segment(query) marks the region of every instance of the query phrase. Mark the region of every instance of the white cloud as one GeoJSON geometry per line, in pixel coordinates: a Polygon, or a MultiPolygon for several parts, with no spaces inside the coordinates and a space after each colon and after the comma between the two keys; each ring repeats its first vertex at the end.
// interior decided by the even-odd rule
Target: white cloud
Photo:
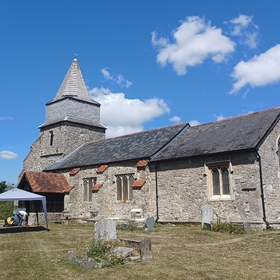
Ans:
{"type": "Polygon", "coordinates": [[[171,120],[169,121],[176,123],[180,123],[181,122],[181,118],[178,116],[174,116],[168,120],[171,120]]]}
{"type": "Polygon", "coordinates": [[[104,78],[108,80],[113,80],[113,77],[112,77],[107,69],[108,68],[105,68],[101,69],[101,72],[104,78]]]}
{"type": "Polygon", "coordinates": [[[193,121],[189,121],[190,126],[195,126],[200,125],[200,122],[196,120],[191,120],[193,121]]]}
{"type": "Polygon", "coordinates": [[[93,99],[102,104],[101,111],[101,120],[102,124],[108,128],[106,132],[106,137],[112,137],[134,132],[141,131],[144,129],[144,123],[170,112],[170,109],[166,103],[161,99],[157,98],[153,98],[143,101],[139,99],[127,99],[124,93],[113,93],[110,89],[100,88],[93,88],[90,92],[93,99]]]}
{"type": "Polygon", "coordinates": [[[224,120],[226,118],[222,115],[217,115],[219,116],[214,116],[216,117],[216,121],[224,120]]]}
{"type": "Polygon", "coordinates": [[[14,119],[11,117],[0,117],[0,121],[9,121],[14,119]]]}
{"type": "Polygon", "coordinates": [[[15,153],[10,151],[8,151],[2,150],[4,151],[0,151],[0,158],[7,159],[13,159],[18,157],[19,156],[15,153]]]}
{"type": "Polygon", "coordinates": [[[241,61],[235,66],[233,71],[232,76],[236,81],[233,85],[233,87],[230,93],[234,93],[238,91],[246,85],[248,84],[252,87],[262,86],[274,83],[280,81],[280,43],[267,51],[263,53],[258,56],[254,56],[251,60],[247,61],[248,62],[241,61]]]}
{"type": "Polygon", "coordinates": [[[208,58],[211,58],[214,62],[219,63],[225,60],[228,54],[234,51],[235,43],[229,38],[222,34],[222,30],[214,26],[211,26],[210,22],[207,22],[203,19],[197,16],[189,17],[173,32],[174,43],[172,43],[166,38],[157,38],[157,33],[152,31],[152,44],[157,47],[158,47],[159,51],[157,55],[157,62],[164,66],[169,62],[178,75],[182,75],[186,74],[186,68],[200,64],[208,58]]]}
{"type": "Polygon", "coordinates": [[[110,73],[107,69],[109,68],[104,68],[100,70],[103,76],[106,80],[110,80],[115,82],[121,87],[129,88],[129,87],[133,85],[134,84],[130,81],[124,78],[122,74],[120,74],[116,77],[110,74],[110,73]]]}
{"type": "Polygon", "coordinates": [[[249,46],[251,48],[255,48],[257,47],[258,37],[258,26],[254,24],[253,20],[253,16],[241,15],[239,15],[239,17],[232,19],[230,22],[232,26],[232,30],[231,35],[239,37],[241,40],[240,42],[245,45],[249,46]]]}

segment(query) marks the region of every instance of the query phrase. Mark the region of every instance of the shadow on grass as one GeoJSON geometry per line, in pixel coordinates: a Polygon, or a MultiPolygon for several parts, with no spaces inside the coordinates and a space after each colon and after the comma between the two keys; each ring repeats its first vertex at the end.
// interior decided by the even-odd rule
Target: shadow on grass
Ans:
{"type": "Polygon", "coordinates": [[[27,227],[22,227],[12,226],[10,227],[6,227],[0,228],[0,234],[12,233],[27,232],[45,231],[49,231],[50,230],[42,226],[38,226],[32,227],[31,226],[27,227]]]}

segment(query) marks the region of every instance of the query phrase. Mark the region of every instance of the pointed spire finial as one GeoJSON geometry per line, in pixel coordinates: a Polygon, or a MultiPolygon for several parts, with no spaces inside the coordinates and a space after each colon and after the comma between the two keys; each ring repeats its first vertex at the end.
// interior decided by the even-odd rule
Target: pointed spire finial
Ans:
{"type": "Polygon", "coordinates": [[[74,60],[77,60],[78,54],[76,53],[74,53],[74,60]]]}

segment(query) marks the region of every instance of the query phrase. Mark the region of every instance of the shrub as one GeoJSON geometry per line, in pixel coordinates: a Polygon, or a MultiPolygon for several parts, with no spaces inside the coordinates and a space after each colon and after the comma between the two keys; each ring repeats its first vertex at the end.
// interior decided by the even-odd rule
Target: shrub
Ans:
{"type": "Polygon", "coordinates": [[[0,219],[5,219],[9,216],[12,215],[14,209],[14,205],[13,201],[2,201],[4,202],[0,202],[0,219]]]}
{"type": "Polygon", "coordinates": [[[223,223],[219,220],[218,219],[217,223],[212,224],[212,231],[217,232],[227,233],[232,234],[242,234],[246,232],[242,226],[235,225],[231,222],[227,223],[223,223]]]}
{"type": "Polygon", "coordinates": [[[124,260],[121,256],[117,256],[112,254],[112,249],[115,247],[120,246],[120,242],[109,240],[111,241],[101,240],[94,240],[92,243],[90,248],[87,253],[87,256],[93,258],[95,262],[99,263],[103,262],[107,263],[103,266],[112,266],[120,264],[124,264],[124,260]]]}

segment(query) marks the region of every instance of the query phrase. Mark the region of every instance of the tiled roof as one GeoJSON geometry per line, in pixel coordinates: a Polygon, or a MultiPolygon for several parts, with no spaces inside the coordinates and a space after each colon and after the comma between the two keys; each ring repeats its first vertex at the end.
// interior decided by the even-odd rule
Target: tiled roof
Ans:
{"type": "Polygon", "coordinates": [[[72,63],[59,89],[55,98],[51,101],[48,104],[56,101],[63,98],[68,97],[77,98],[77,99],[92,103],[99,104],[99,103],[91,99],[88,92],[87,88],[85,84],[83,76],[79,66],[78,60],[75,58],[72,63]]]}
{"type": "Polygon", "coordinates": [[[108,167],[108,165],[101,165],[97,168],[96,172],[99,173],[103,173],[108,167]]]}
{"type": "Polygon", "coordinates": [[[146,181],[143,179],[138,179],[134,181],[132,185],[132,188],[140,188],[144,185],[146,181]]]}
{"type": "Polygon", "coordinates": [[[222,120],[202,125],[191,127],[180,134],[179,137],[159,153],[151,160],[155,161],[197,156],[245,150],[253,149],[257,149],[262,142],[266,137],[270,129],[275,125],[279,118],[280,107],[272,109],[248,114],[237,117],[222,120]]]}
{"type": "Polygon", "coordinates": [[[94,191],[98,191],[103,185],[103,183],[98,183],[100,184],[95,184],[92,188],[91,190],[94,191]]]}
{"type": "Polygon", "coordinates": [[[137,168],[142,167],[146,167],[148,164],[149,160],[139,160],[136,165],[136,167],[139,167],[137,168]]]}
{"type": "Polygon", "coordinates": [[[175,137],[184,129],[190,126],[186,123],[168,127],[146,131],[108,139],[102,141],[87,143],[77,149],[60,161],[58,161],[44,170],[56,170],[60,169],[103,164],[107,164],[111,162],[118,162],[127,160],[148,158],[154,154],[165,145],[171,141],[175,137]]]}
{"type": "Polygon", "coordinates": [[[70,176],[73,176],[77,174],[80,170],[80,168],[73,168],[69,173],[70,176]]]}
{"type": "Polygon", "coordinates": [[[31,187],[33,192],[40,193],[62,193],[69,192],[72,188],[67,181],[66,177],[62,174],[49,173],[43,172],[34,172],[28,171],[23,174],[23,175],[20,181],[18,188],[22,188],[20,187],[27,181],[30,186],[31,187]]]}

